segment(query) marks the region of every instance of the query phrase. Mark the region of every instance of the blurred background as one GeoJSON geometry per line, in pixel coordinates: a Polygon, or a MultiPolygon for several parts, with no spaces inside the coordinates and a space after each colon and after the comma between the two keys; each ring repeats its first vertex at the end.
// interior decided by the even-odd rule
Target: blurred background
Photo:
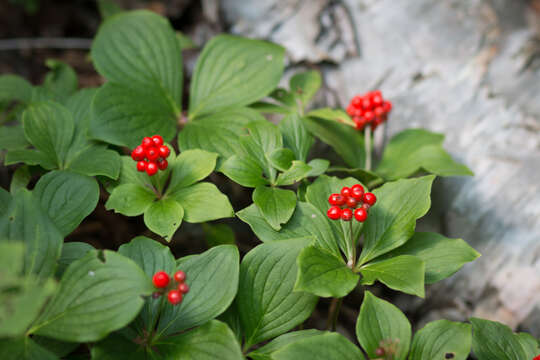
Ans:
{"type": "MultiPolygon", "coordinates": [[[[404,310],[417,328],[432,319],[464,320],[472,315],[497,320],[540,337],[540,0],[310,0],[205,0],[201,1],[179,0],[162,1],[116,0],[117,4],[126,9],[147,8],[168,17],[173,26],[191,39],[193,47],[184,51],[184,65],[188,80],[201,47],[210,37],[222,32],[267,39],[287,48],[287,76],[300,69],[311,68],[321,71],[324,84],[315,101],[316,106],[344,107],[355,94],[378,88],[394,103],[394,111],[385,129],[377,134],[376,146],[380,149],[390,136],[406,128],[421,127],[446,134],[445,149],[475,172],[473,178],[449,178],[437,180],[432,198],[434,205],[429,215],[420,221],[417,230],[434,230],[448,236],[464,238],[483,255],[450,278],[427,289],[426,300],[385,291],[384,295],[404,310]]],[[[101,22],[100,9],[110,5],[109,1],[0,0],[0,74],[13,73],[40,84],[46,72],[45,59],[52,58],[64,61],[77,71],[80,87],[99,86],[104,80],[94,71],[89,55],[91,40],[101,22]]],[[[99,247],[113,248],[146,230],[139,219],[118,216],[106,211],[101,200],[96,211],[67,239],[90,242],[99,247]]],[[[201,226],[185,224],[171,245],[178,256],[204,249],[201,226]]],[[[249,193],[224,181],[220,175],[213,175],[216,183],[230,195],[236,211],[250,204],[249,193]]],[[[360,302],[358,293],[346,299],[341,318],[345,333],[353,329],[360,302]]],[[[240,249],[244,251],[257,242],[247,226],[231,219],[240,249]]],[[[12,169],[0,166],[0,185],[7,189],[12,169]]],[[[326,302],[322,301],[319,311],[326,311],[326,302]]],[[[319,144],[320,153],[329,150],[319,144]]]]}

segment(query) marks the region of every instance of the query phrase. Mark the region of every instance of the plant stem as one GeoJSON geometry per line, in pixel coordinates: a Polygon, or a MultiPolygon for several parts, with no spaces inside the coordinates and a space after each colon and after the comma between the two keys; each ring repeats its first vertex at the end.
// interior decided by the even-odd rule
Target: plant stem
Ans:
{"type": "Polygon", "coordinates": [[[343,298],[333,298],[329,308],[329,313],[327,321],[327,330],[335,331],[340,310],[343,300],[343,298]]]}
{"type": "Polygon", "coordinates": [[[369,124],[365,129],[364,135],[365,137],[365,170],[370,171],[371,169],[372,152],[371,141],[371,127],[369,124]]]}
{"type": "Polygon", "coordinates": [[[352,221],[349,221],[350,240],[352,251],[352,256],[350,260],[349,258],[350,268],[352,269],[354,268],[356,261],[356,242],[354,238],[353,228],[353,224],[352,221]]]}

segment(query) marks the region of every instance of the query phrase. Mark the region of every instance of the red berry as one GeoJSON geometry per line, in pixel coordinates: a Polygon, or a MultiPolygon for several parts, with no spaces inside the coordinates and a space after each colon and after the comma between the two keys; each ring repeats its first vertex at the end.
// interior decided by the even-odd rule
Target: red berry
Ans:
{"type": "Polygon", "coordinates": [[[153,135],[152,138],[153,144],[157,147],[158,147],[163,145],[163,138],[159,135],[153,135]]]}
{"type": "Polygon", "coordinates": [[[155,147],[150,147],[146,149],[146,156],[149,161],[154,162],[159,158],[159,153],[157,148],[155,147]]]}
{"type": "Polygon", "coordinates": [[[336,206],[332,206],[327,212],[328,219],[329,218],[333,220],[338,220],[341,216],[342,211],[340,207],[336,206]]]}
{"type": "Polygon", "coordinates": [[[363,130],[366,124],[366,121],[364,117],[357,117],[353,119],[355,121],[356,129],[359,130],[363,130]]]}
{"type": "Polygon", "coordinates": [[[154,287],[160,288],[164,288],[168,286],[170,279],[167,273],[163,271],[159,271],[154,274],[152,281],[153,280],[154,287]]]}
{"type": "Polygon", "coordinates": [[[376,90],[372,92],[373,96],[378,96],[382,98],[382,92],[380,90],[376,90]]]}
{"type": "Polygon", "coordinates": [[[369,97],[365,97],[362,102],[362,106],[364,110],[370,110],[372,107],[372,103],[369,97]]]}
{"type": "Polygon", "coordinates": [[[343,187],[341,190],[341,195],[345,197],[348,197],[350,195],[350,191],[351,191],[349,187],[343,187]]]}
{"type": "Polygon", "coordinates": [[[349,105],[346,110],[346,111],[349,116],[353,116],[354,114],[355,108],[351,105],[349,105]]]}
{"type": "Polygon", "coordinates": [[[385,354],[385,350],[382,348],[380,347],[375,350],[375,355],[378,356],[384,356],[385,354]]]}
{"type": "Polygon", "coordinates": [[[363,186],[359,184],[355,184],[355,185],[351,187],[351,196],[357,200],[357,201],[361,201],[364,194],[364,190],[363,186]]]}
{"type": "Polygon", "coordinates": [[[370,192],[366,193],[365,193],[363,197],[363,202],[368,204],[371,206],[372,206],[376,203],[377,199],[375,195],[372,193],[368,193],[370,192]]]}
{"type": "Polygon", "coordinates": [[[146,171],[149,176],[152,176],[157,173],[158,169],[157,164],[153,162],[149,162],[146,167],[146,171]]]}
{"type": "Polygon", "coordinates": [[[361,96],[355,96],[351,101],[352,106],[354,106],[356,108],[360,108],[362,105],[362,100],[363,100],[361,96]]]}
{"type": "Polygon", "coordinates": [[[363,205],[362,203],[362,208],[364,208],[367,212],[371,206],[369,204],[365,203],[363,205]]]}
{"type": "Polygon", "coordinates": [[[345,203],[345,199],[342,195],[338,194],[333,194],[329,197],[328,201],[330,205],[335,205],[340,206],[344,204],[345,203]]]}
{"type": "Polygon", "coordinates": [[[165,170],[168,166],[168,161],[165,159],[161,158],[157,161],[157,165],[160,170],[165,170]]]}
{"type": "Polygon", "coordinates": [[[367,111],[364,113],[364,117],[368,123],[372,121],[375,117],[374,113],[371,111],[367,111]]]}
{"type": "Polygon", "coordinates": [[[189,292],[189,286],[187,284],[183,283],[182,283],[178,285],[178,289],[181,293],[185,294],[189,292]]]}
{"type": "Polygon", "coordinates": [[[143,160],[145,156],[145,152],[143,147],[139,145],[132,151],[131,156],[133,160],[138,161],[143,160]]]}
{"type": "Polygon", "coordinates": [[[350,209],[347,208],[342,210],[341,219],[345,221],[350,221],[352,218],[353,214],[351,209],[350,209]]]}
{"type": "Polygon", "coordinates": [[[141,144],[144,149],[146,149],[150,147],[154,146],[154,142],[153,142],[152,138],[148,137],[144,137],[141,144]]]}
{"type": "Polygon", "coordinates": [[[357,206],[358,202],[354,197],[350,196],[346,198],[346,203],[347,207],[351,208],[355,208],[357,206]]]}
{"type": "Polygon", "coordinates": [[[176,305],[179,304],[182,300],[183,296],[181,292],[178,290],[170,290],[168,293],[167,298],[168,296],[168,300],[172,305],[176,305]]]}
{"type": "Polygon", "coordinates": [[[358,208],[354,211],[354,216],[356,220],[360,222],[364,222],[367,218],[368,214],[366,210],[362,207],[358,208]]]}
{"type": "Polygon", "coordinates": [[[175,281],[179,283],[183,283],[185,281],[186,277],[185,271],[179,270],[175,272],[174,277],[175,281]]]}
{"type": "Polygon", "coordinates": [[[392,109],[392,103],[389,101],[384,101],[383,106],[383,110],[384,108],[385,113],[389,113],[392,109]]]}
{"type": "Polygon", "coordinates": [[[144,172],[146,170],[147,166],[147,162],[145,161],[138,161],[137,166],[137,170],[140,172],[144,172]]]}
{"type": "Polygon", "coordinates": [[[384,114],[384,109],[380,106],[379,106],[375,108],[374,111],[375,116],[379,118],[383,116],[384,114]]]}
{"type": "Polygon", "coordinates": [[[374,107],[378,107],[382,105],[383,104],[383,100],[381,96],[374,94],[374,96],[372,98],[372,102],[374,107]]]}
{"type": "Polygon", "coordinates": [[[170,153],[170,149],[167,146],[163,145],[159,147],[159,156],[163,157],[161,158],[166,158],[168,157],[170,153]]]}

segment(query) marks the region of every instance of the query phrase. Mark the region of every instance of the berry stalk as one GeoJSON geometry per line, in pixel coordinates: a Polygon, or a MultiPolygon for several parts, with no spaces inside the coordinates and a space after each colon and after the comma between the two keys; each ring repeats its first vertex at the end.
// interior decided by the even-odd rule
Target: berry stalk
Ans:
{"type": "Polygon", "coordinates": [[[367,125],[365,129],[364,135],[365,139],[365,170],[370,171],[371,171],[372,150],[371,143],[371,125],[367,125]]]}

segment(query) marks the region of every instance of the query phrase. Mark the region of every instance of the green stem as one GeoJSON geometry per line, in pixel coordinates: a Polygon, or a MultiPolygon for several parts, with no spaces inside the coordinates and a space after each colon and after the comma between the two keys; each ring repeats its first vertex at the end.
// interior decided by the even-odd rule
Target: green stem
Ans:
{"type": "Polygon", "coordinates": [[[369,124],[365,129],[364,135],[365,137],[365,170],[370,171],[371,171],[372,152],[371,141],[371,127],[369,124]]]}
{"type": "Polygon", "coordinates": [[[327,330],[335,331],[339,314],[343,300],[343,298],[333,298],[329,308],[329,315],[327,321],[327,330]]]}
{"type": "Polygon", "coordinates": [[[356,242],[354,238],[353,228],[353,224],[351,220],[349,223],[350,240],[351,248],[351,257],[347,265],[352,269],[354,268],[356,261],[356,242]]]}

